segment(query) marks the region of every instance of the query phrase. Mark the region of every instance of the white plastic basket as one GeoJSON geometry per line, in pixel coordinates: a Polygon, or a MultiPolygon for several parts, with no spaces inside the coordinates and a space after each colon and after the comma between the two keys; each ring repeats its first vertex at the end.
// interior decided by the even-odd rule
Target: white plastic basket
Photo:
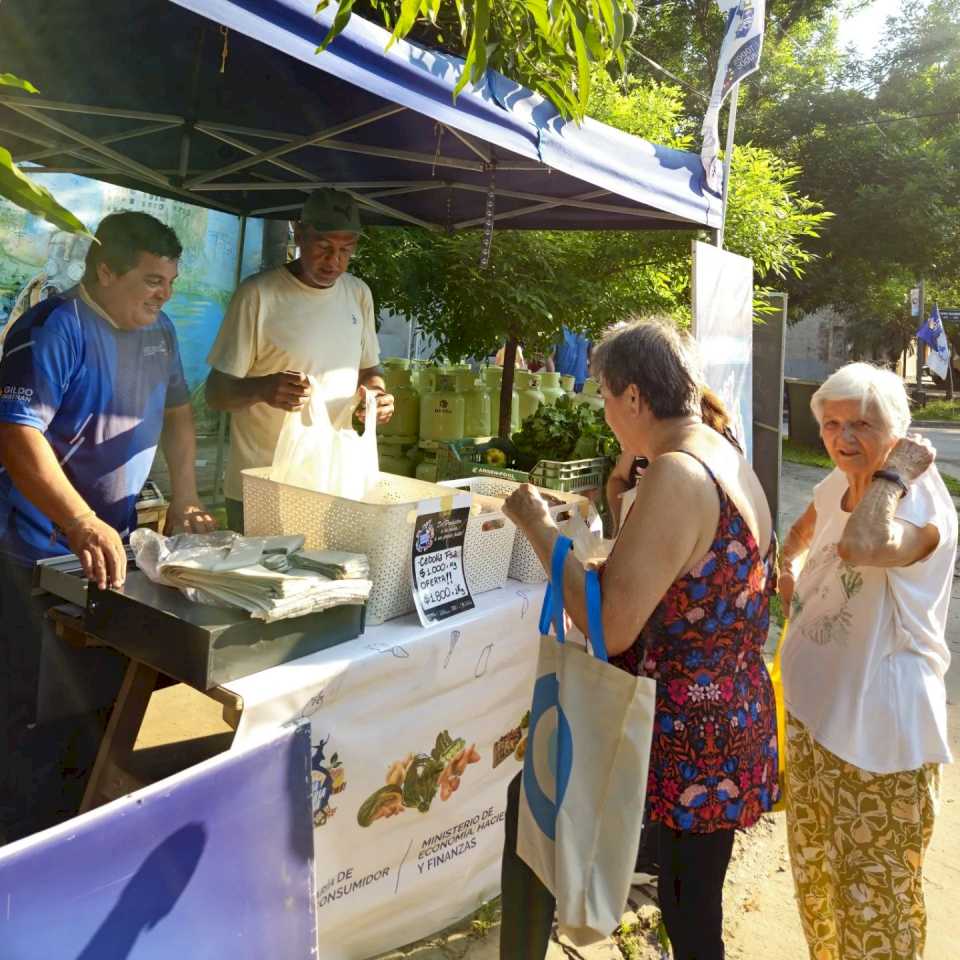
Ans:
{"type": "MultiPolygon", "coordinates": [[[[362,501],[337,497],[270,480],[270,467],[242,471],[245,534],[254,536],[303,533],[308,548],[348,550],[368,555],[373,586],[367,605],[366,623],[373,626],[412,611],[411,562],[415,508],[419,501],[450,495],[448,488],[414,479],[384,473],[362,501]]],[[[478,594],[503,586],[507,580],[516,528],[501,512],[502,501],[481,495],[473,496],[474,513],[468,521],[464,547],[465,574],[471,593],[478,594]]]]}
{"type": "MultiPolygon", "coordinates": [[[[517,531],[509,567],[509,578],[527,583],[537,583],[547,581],[547,576],[531,543],[522,532],[517,531]]],[[[475,496],[505,498],[509,496],[522,484],[505,478],[482,476],[443,481],[440,485],[471,491],[475,496]]],[[[587,525],[591,523],[592,505],[586,497],[576,494],[565,493],[550,489],[540,488],[543,495],[562,501],[557,505],[549,507],[551,515],[561,530],[569,519],[572,511],[578,511],[587,525]]]]}

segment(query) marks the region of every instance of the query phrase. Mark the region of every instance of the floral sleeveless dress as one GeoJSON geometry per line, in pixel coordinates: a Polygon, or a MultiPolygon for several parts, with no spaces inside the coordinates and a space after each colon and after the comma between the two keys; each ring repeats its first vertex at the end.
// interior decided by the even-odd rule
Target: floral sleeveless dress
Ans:
{"type": "Polygon", "coordinates": [[[742,516],[707,466],[703,464],[717,488],[721,510],[712,546],[695,567],[672,584],[633,645],[610,662],[634,675],[653,677],[657,682],[657,699],[647,793],[647,817],[674,829],[701,833],[752,826],[779,799],[777,730],[774,694],[762,653],[769,626],[769,599],[775,586],[773,541],[765,558],[742,516]]]}

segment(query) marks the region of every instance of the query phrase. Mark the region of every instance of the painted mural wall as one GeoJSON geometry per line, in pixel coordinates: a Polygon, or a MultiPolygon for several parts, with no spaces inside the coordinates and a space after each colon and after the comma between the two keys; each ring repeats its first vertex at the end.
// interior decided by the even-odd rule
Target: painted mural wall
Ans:
{"type": "MultiPolygon", "coordinates": [[[[68,174],[36,174],[33,178],[48,188],[60,202],[77,215],[92,232],[107,214],[129,209],[149,213],[174,229],[184,248],[174,295],[165,308],[177,329],[186,377],[193,391],[204,382],[208,369],[205,361],[236,283],[237,260],[241,229],[239,217],[68,174]]],[[[27,296],[43,296],[50,290],[67,290],[81,279],[88,240],[62,232],[0,198],[0,333],[18,302],[22,305],[27,296]]],[[[241,279],[260,269],[263,223],[259,220],[247,220],[241,270],[241,279]]]]}

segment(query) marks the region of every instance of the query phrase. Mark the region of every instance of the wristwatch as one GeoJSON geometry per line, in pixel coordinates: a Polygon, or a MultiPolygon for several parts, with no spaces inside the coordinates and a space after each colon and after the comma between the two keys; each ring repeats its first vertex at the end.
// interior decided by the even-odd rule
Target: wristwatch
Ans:
{"type": "Polygon", "coordinates": [[[876,471],[872,475],[872,480],[881,479],[895,484],[901,489],[900,497],[901,499],[907,495],[908,491],[908,486],[897,471],[889,469],[881,469],[876,471]]]}

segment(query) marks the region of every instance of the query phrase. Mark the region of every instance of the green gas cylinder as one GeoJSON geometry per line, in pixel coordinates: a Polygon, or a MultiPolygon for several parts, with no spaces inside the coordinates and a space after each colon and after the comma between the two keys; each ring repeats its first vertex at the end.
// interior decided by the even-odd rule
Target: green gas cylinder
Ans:
{"type": "MultiPolygon", "coordinates": [[[[484,379],[491,392],[491,436],[498,435],[499,429],[501,389],[502,385],[503,369],[498,366],[491,366],[484,369],[484,379]]],[[[515,380],[512,395],[510,433],[517,431],[520,425],[519,407],[519,396],[515,380]]]]}
{"type": "Polygon", "coordinates": [[[435,378],[435,388],[422,396],[420,407],[420,440],[455,440],[463,438],[464,432],[465,401],[463,396],[456,392],[454,378],[447,374],[438,374],[435,378]]]}
{"type": "Polygon", "coordinates": [[[586,404],[597,410],[603,410],[604,406],[604,401],[601,395],[599,382],[591,378],[585,381],[584,387],[582,392],[579,396],[581,402],[586,404]]]}
{"type": "Polygon", "coordinates": [[[544,402],[544,396],[539,388],[540,382],[539,376],[528,371],[515,371],[515,377],[518,387],[520,406],[520,418],[521,422],[534,413],[544,402]]]}
{"type": "Polygon", "coordinates": [[[389,371],[390,377],[387,383],[387,390],[394,395],[395,409],[391,420],[379,427],[380,436],[403,439],[414,445],[419,434],[420,406],[420,396],[411,384],[411,374],[409,370],[395,368],[389,371]]]}
{"type": "Polygon", "coordinates": [[[555,372],[543,372],[540,376],[540,389],[544,397],[544,400],[547,405],[554,405],[560,397],[564,396],[565,392],[560,383],[560,374],[555,372]]]}
{"type": "Polygon", "coordinates": [[[456,374],[458,392],[463,396],[465,402],[464,437],[491,437],[491,398],[489,388],[468,368],[456,374]]]}
{"type": "Polygon", "coordinates": [[[575,391],[575,375],[569,374],[560,375],[560,383],[563,390],[568,394],[573,394],[575,391]]]}
{"type": "Polygon", "coordinates": [[[425,482],[433,483],[437,483],[439,479],[439,473],[436,450],[422,449],[418,451],[419,455],[419,461],[415,468],[415,474],[416,478],[425,482]]]}
{"type": "Polygon", "coordinates": [[[385,437],[378,439],[378,447],[379,469],[383,472],[403,476],[411,477],[415,476],[416,459],[410,456],[411,449],[415,450],[416,438],[411,442],[405,439],[385,437]]]}
{"type": "Polygon", "coordinates": [[[419,377],[419,381],[417,388],[421,398],[434,389],[437,377],[441,372],[441,368],[435,364],[425,364],[420,368],[419,377]]]}
{"type": "Polygon", "coordinates": [[[387,391],[392,393],[396,380],[397,373],[405,371],[409,369],[409,361],[404,358],[394,357],[388,357],[381,360],[381,366],[384,372],[383,377],[387,391]]]}

